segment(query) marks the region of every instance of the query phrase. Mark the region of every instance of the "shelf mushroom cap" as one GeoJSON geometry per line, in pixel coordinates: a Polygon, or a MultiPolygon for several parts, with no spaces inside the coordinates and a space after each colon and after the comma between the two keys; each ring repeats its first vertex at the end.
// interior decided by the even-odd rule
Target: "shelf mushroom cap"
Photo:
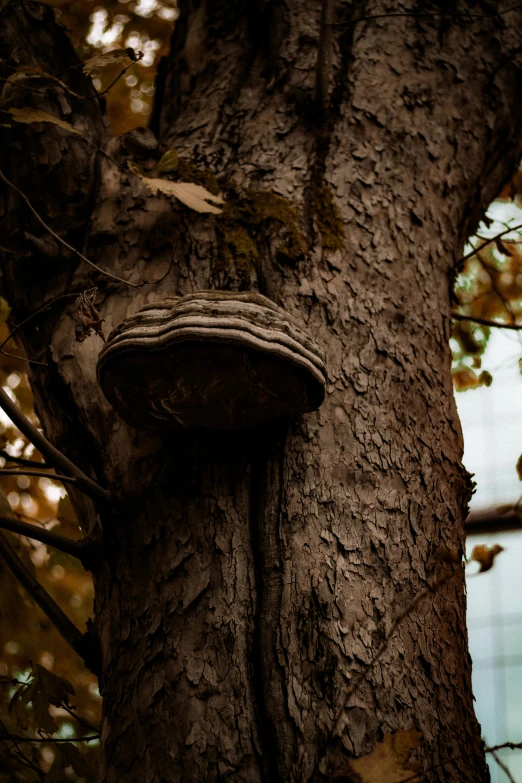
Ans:
{"type": "Polygon", "coordinates": [[[249,428],[278,417],[305,413],[318,408],[324,399],[326,374],[322,351],[295,319],[264,296],[253,292],[200,291],[184,297],[160,301],[143,307],[113,330],[99,356],[97,367],[98,380],[107,399],[125,421],[137,428],[148,427],[173,430],[200,428],[215,430],[232,430],[249,428]]]}

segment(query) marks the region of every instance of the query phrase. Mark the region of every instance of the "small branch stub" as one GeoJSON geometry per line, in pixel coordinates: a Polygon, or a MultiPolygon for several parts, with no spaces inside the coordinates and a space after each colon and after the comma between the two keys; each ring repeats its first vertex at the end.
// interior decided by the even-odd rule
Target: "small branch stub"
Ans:
{"type": "Polygon", "coordinates": [[[98,379],[104,394],[118,413],[132,426],[177,430],[200,428],[216,430],[231,430],[248,428],[278,417],[305,413],[318,408],[324,399],[326,374],[322,351],[296,321],[263,295],[251,292],[202,291],[180,298],[176,298],[147,305],[125,320],[111,334],[98,359],[98,379]]]}

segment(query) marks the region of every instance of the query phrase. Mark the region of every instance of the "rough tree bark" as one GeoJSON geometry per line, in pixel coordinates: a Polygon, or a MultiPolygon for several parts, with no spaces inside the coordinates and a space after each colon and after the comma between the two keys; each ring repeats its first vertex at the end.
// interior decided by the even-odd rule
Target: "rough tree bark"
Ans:
{"type": "MultiPolygon", "coordinates": [[[[95,629],[100,638],[104,708],[100,781],[309,781],[350,681],[370,663],[397,613],[444,570],[440,550],[461,551],[470,480],[461,464],[462,442],[449,373],[450,291],[464,241],[517,163],[522,149],[520,39],[522,8],[497,17],[498,2],[461,3],[472,16],[458,16],[453,3],[331,4],[325,11],[318,0],[184,0],[156,98],[152,129],[112,139],[99,99],[79,100],[53,81],[40,93],[9,87],[1,109],[31,105],[66,119],[83,132],[83,139],[48,123],[3,128],[2,169],[58,234],[110,272],[141,286],[137,289],[109,280],[66,251],[37,223],[16,191],[2,184],[2,289],[18,321],[63,294],[99,286],[97,302],[107,331],[146,302],[199,289],[259,290],[300,320],[326,351],[329,381],[326,401],[318,412],[246,433],[193,432],[177,435],[132,430],[110,408],[96,383],[95,362],[102,343],[97,335],[75,343],[71,299],[62,299],[20,331],[28,356],[48,363],[30,367],[39,416],[50,439],[121,499],[117,510],[97,509],[77,493],[73,496],[85,531],[103,541],[103,556],[95,568],[95,629]],[[228,203],[222,216],[199,215],[162,196],[153,196],[126,166],[130,159],[148,171],[165,150],[174,148],[182,155],[185,175],[210,187],[217,176],[228,203]],[[347,24],[349,18],[420,11],[434,14],[375,18],[347,24]]],[[[315,779],[346,779],[348,758],[367,753],[388,732],[415,725],[424,734],[419,754],[430,781],[486,781],[487,773],[472,705],[463,574],[458,574],[410,614],[348,702],[315,779]]],[[[84,96],[94,94],[69,43],[50,10],[26,0],[10,0],[1,16],[0,43],[4,79],[19,65],[38,65],[84,96]]]]}

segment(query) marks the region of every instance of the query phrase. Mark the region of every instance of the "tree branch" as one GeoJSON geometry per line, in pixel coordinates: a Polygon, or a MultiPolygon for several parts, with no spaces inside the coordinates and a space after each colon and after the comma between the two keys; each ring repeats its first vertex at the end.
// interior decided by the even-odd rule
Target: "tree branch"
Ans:
{"type": "Polygon", "coordinates": [[[48,478],[65,483],[77,484],[77,478],[58,474],[54,474],[46,470],[22,470],[15,468],[0,468],[0,476],[3,475],[22,476],[22,475],[48,478]]]}
{"type": "Polygon", "coordinates": [[[514,231],[521,230],[522,228],[522,223],[511,227],[507,228],[490,239],[486,240],[479,246],[473,249],[468,253],[458,260],[457,267],[460,267],[464,262],[478,253],[484,248],[488,245],[495,242],[500,239],[504,236],[514,231]]]}
{"type": "Polygon", "coordinates": [[[76,479],[76,487],[96,501],[105,504],[109,504],[113,501],[111,494],[86,475],[70,460],[47,440],[20,410],[3,389],[0,388],[0,406],[18,428],[33,444],[49,463],[59,468],[65,473],[76,479]]]}
{"type": "Polygon", "coordinates": [[[465,321],[469,321],[491,327],[514,330],[517,331],[522,330],[522,324],[512,323],[504,323],[477,316],[470,316],[452,312],[450,317],[454,320],[465,321]]]}
{"type": "Polygon", "coordinates": [[[7,540],[4,534],[0,532],[0,554],[14,575],[53,624],[63,638],[82,658],[89,669],[92,665],[92,661],[88,653],[88,642],[85,635],[80,632],[54,600],[40,584],[37,579],[33,576],[7,540]]]}
{"type": "Polygon", "coordinates": [[[42,226],[49,233],[63,246],[97,271],[107,277],[137,289],[137,285],[117,276],[112,274],[98,266],[57,234],[53,230],[43,219],[32,205],[27,196],[13,183],[8,180],[0,168],[0,179],[3,181],[19,195],[42,226]]]}
{"type": "Polygon", "coordinates": [[[44,469],[48,467],[45,463],[25,459],[20,457],[16,457],[11,455],[4,449],[0,449],[0,457],[4,458],[8,462],[12,462],[29,468],[44,469]]]}
{"type": "Polygon", "coordinates": [[[81,561],[85,553],[85,546],[83,541],[75,541],[46,529],[11,517],[0,515],[0,528],[38,541],[71,555],[81,561]]]}

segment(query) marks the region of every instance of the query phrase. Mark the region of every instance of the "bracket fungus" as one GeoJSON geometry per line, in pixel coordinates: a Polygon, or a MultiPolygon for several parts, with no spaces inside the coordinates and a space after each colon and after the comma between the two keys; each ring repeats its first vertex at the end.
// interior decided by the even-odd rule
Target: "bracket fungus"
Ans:
{"type": "Polygon", "coordinates": [[[99,383],[107,399],[124,420],[133,426],[175,430],[198,428],[229,430],[249,428],[278,417],[305,413],[318,408],[324,399],[326,375],[323,353],[297,321],[264,296],[251,292],[200,291],[190,295],[169,299],[144,306],[114,329],[99,356],[97,368],[99,383]]]}

